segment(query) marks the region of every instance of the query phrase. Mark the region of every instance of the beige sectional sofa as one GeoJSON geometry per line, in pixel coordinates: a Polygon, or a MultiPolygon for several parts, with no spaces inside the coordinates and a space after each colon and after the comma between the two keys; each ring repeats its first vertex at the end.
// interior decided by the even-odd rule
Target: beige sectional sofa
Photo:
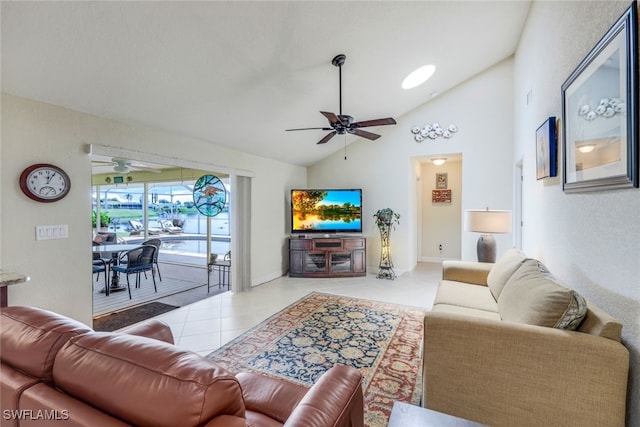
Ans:
{"type": "Polygon", "coordinates": [[[424,407],[498,427],[581,426],[624,426],[629,360],[628,350],[621,342],[622,324],[560,282],[538,261],[512,248],[494,264],[458,261],[443,261],[443,278],[439,286],[433,308],[425,317],[424,352],[424,407]]]}

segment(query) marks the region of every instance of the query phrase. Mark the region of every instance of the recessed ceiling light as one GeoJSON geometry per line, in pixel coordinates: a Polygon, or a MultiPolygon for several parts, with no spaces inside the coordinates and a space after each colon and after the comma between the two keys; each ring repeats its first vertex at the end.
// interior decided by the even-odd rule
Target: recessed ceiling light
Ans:
{"type": "Polygon", "coordinates": [[[430,64],[430,65],[423,66],[410,73],[402,82],[402,89],[410,89],[418,86],[426,81],[434,74],[436,67],[430,64]]]}

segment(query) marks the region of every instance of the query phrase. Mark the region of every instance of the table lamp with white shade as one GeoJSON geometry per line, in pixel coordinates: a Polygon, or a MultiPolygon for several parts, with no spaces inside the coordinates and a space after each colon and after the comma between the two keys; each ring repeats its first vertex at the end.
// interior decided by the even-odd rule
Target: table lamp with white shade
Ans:
{"type": "Polygon", "coordinates": [[[489,210],[488,208],[484,210],[465,210],[465,230],[468,231],[482,233],[477,242],[477,254],[479,262],[495,262],[496,258],[496,242],[494,234],[511,232],[511,210],[489,210]]]}

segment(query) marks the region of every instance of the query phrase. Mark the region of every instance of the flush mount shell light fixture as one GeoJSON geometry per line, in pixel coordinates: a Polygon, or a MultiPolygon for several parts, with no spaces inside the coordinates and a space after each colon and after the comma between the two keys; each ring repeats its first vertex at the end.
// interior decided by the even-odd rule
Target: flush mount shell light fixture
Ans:
{"type": "Polygon", "coordinates": [[[421,142],[426,139],[434,140],[440,137],[447,139],[451,138],[458,130],[458,128],[455,124],[451,124],[445,128],[441,127],[439,123],[435,123],[422,126],[415,126],[411,128],[411,132],[414,136],[415,142],[421,142]]]}
{"type": "Polygon", "coordinates": [[[431,64],[420,67],[412,72],[403,80],[401,85],[403,89],[411,89],[416,87],[422,84],[430,78],[435,72],[436,68],[434,65],[431,64]]]}
{"type": "Polygon", "coordinates": [[[432,161],[432,163],[437,166],[444,164],[446,162],[447,158],[434,158],[430,160],[432,161]]]}
{"type": "Polygon", "coordinates": [[[579,151],[586,154],[591,152],[595,149],[596,145],[597,144],[582,144],[584,145],[579,145],[576,147],[578,150],[579,151]]]}

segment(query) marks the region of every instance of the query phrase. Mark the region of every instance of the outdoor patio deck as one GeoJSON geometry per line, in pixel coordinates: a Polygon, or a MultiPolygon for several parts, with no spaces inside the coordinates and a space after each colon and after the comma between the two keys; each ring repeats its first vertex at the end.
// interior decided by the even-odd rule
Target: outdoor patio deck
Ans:
{"type": "MultiPolygon", "coordinates": [[[[220,289],[218,282],[218,274],[211,273],[211,292],[207,294],[207,272],[204,255],[185,255],[161,252],[159,259],[159,266],[162,282],[156,274],[157,294],[154,290],[151,274],[147,272],[147,279],[142,273],[140,288],[135,288],[135,275],[130,275],[132,299],[130,299],[127,291],[112,293],[108,296],[100,292],[104,287],[104,280],[102,274],[97,282],[93,274],[93,317],[97,317],[143,304],[152,301],[164,302],[168,304],[182,306],[213,295],[220,289]]],[[[126,277],[121,275],[121,284],[126,286],[126,277]]]]}

